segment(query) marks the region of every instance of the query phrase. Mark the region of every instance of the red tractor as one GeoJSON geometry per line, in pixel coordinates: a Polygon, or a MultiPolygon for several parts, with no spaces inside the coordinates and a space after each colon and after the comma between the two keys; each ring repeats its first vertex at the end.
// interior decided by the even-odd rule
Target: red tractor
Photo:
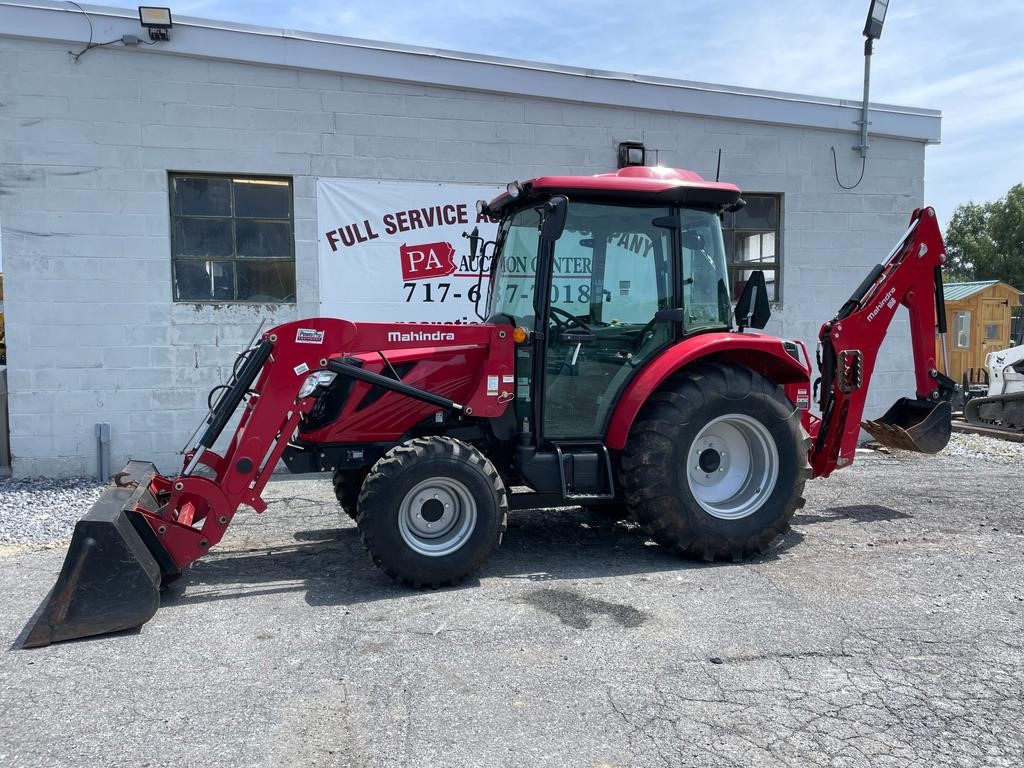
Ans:
{"type": "Polygon", "coordinates": [[[591,177],[544,177],[517,183],[480,210],[501,221],[495,243],[471,237],[472,254],[491,267],[483,324],[359,323],[316,317],[273,327],[242,353],[175,476],[163,476],[149,463],[131,462],[78,524],[57,584],[29,626],[23,644],[31,646],[140,626],[158,609],[160,588],[219,543],[240,504],[264,512],[261,493],[281,458],[293,472],[331,472],[341,507],[355,519],[374,563],[403,584],[434,587],[455,583],[481,567],[501,540],[509,508],[608,504],[625,508],[660,544],[691,558],[738,560],[766,549],[802,505],[804,483],[852,462],[862,426],[887,445],[936,453],[949,441],[952,382],[935,367],[935,334],[944,321],[941,270],[945,250],[932,208],[920,209],[884,264],[876,266],[820,334],[820,377],[814,386],[805,344],[748,331],[765,326],[769,313],[764,275],[742,271],[743,290],[732,308],[720,216],[743,205],[738,187],[672,169],[635,167],[591,177]],[[902,399],[878,421],[861,423],[868,384],[882,339],[899,305],[909,309],[916,376],[916,399],[902,399]],[[239,424],[223,451],[214,451],[218,437],[240,408],[239,424]],[[528,486],[532,493],[510,494],[511,486],[528,486]]]}

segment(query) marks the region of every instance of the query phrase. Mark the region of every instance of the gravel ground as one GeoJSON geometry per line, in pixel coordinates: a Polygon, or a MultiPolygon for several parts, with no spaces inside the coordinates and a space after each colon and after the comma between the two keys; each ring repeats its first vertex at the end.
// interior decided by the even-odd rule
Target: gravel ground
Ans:
{"type": "Polygon", "coordinates": [[[954,433],[944,452],[953,456],[975,458],[995,463],[1024,466],[1024,443],[1011,442],[974,434],[954,433]]]}
{"type": "Polygon", "coordinates": [[[70,539],[76,521],[83,516],[100,494],[104,486],[94,480],[81,478],[77,479],[55,480],[36,478],[0,481],[0,550],[19,545],[40,546],[65,542],[70,539]]]}
{"type": "MultiPolygon", "coordinates": [[[[275,479],[267,488],[267,514],[240,513],[223,542],[162,597],[163,608],[139,631],[27,651],[8,650],[0,663],[0,766],[340,766],[362,768],[534,766],[608,768],[646,767],[1019,768],[1024,762],[1024,484],[1019,461],[1003,461],[1004,445],[955,435],[951,448],[938,456],[863,451],[853,467],[807,485],[807,504],[775,551],[739,564],[708,565],[680,560],[653,544],[632,525],[612,524],[581,511],[513,513],[505,540],[477,578],[458,589],[415,592],[397,587],[370,564],[351,522],[339,515],[327,479],[275,479]]],[[[53,583],[64,553],[53,549],[0,555],[0,635],[12,642],[53,583]]]]}

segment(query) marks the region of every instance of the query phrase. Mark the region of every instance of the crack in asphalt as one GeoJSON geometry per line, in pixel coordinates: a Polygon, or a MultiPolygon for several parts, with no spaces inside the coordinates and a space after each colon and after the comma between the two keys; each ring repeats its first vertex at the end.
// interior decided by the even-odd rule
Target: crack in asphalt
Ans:
{"type": "Polygon", "coordinates": [[[693,743],[729,764],[791,767],[849,765],[914,767],[978,765],[1016,767],[1024,760],[1024,743],[1019,726],[1024,710],[1024,685],[1018,672],[1022,646],[1001,642],[1017,655],[997,664],[985,650],[984,635],[955,644],[900,637],[900,652],[862,632],[853,632],[839,651],[782,652],[725,658],[726,665],[709,665],[703,659],[652,679],[645,699],[635,704],[621,696],[621,686],[610,682],[604,692],[611,710],[626,728],[633,750],[647,755],[654,749],[662,766],[690,765],[681,749],[693,743]],[[731,671],[727,662],[744,661],[760,667],[751,675],[748,667],[731,671]],[[964,665],[965,657],[979,660],[975,665],[964,665]],[[823,679],[834,683],[822,688],[823,679]],[[770,719],[773,729],[763,727],[770,719]]]}

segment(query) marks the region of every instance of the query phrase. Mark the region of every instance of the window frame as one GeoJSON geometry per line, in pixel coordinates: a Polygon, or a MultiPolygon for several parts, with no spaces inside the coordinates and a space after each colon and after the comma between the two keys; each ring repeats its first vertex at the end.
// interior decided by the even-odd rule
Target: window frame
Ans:
{"type": "Polygon", "coordinates": [[[726,266],[732,301],[736,301],[736,286],[740,285],[739,275],[744,271],[761,269],[765,272],[766,280],[770,286],[769,273],[774,274],[775,297],[770,299],[771,306],[781,308],[784,300],[783,285],[785,194],[770,192],[748,192],[742,196],[749,202],[755,198],[771,198],[776,201],[777,213],[777,222],[774,229],[743,227],[738,228],[733,225],[737,213],[727,213],[723,215],[722,228],[723,238],[726,250],[726,266]],[[775,238],[775,258],[770,262],[747,262],[735,260],[738,236],[743,235],[764,235],[773,234],[775,238]]]}
{"type": "Polygon", "coordinates": [[[967,350],[971,348],[971,334],[972,310],[955,310],[953,314],[953,349],[958,350],[967,350]],[[963,346],[959,343],[961,334],[965,339],[963,346]]]}
{"type": "Polygon", "coordinates": [[[298,280],[295,274],[296,258],[294,177],[273,174],[232,173],[197,171],[173,171],[167,171],[168,189],[169,223],[171,267],[171,299],[173,304],[183,304],[294,305],[297,301],[298,280]],[[176,212],[176,193],[174,181],[178,178],[212,179],[232,181],[237,180],[264,182],[285,182],[288,188],[288,213],[287,217],[289,252],[288,257],[239,256],[236,229],[236,221],[276,223],[283,223],[285,219],[272,217],[244,216],[238,217],[235,213],[235,185],[229,182],[229,215],[183,215],[176,212]],[[232,298],[177,298],[177,265],[181,262],[230,262],[232,266],[232,297],[238,297],[238,271],[235,264],[291,264],[294,280],[294,290],[292,299],[257,300],[232,298]],[[183,219],[198,219],[225,220],[230,222],[232,253],[224,256],[194,256],[177,254],[177,223],[183,219]]]}

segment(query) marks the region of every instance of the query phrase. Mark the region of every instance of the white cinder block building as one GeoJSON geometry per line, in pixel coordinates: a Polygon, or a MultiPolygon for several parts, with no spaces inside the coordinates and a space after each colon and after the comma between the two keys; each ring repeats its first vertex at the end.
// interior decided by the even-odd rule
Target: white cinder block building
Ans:
{"type": "MultiPolygon", "coordinates": [[[[134,12],[85,5],[88,17],[66,2],[0,2],[0,214],[9,362],[10,441],[15,476],[95,474],[95,424],[110,423],[113,468],[129,457],[153,459],[164,472],[179,466],[177,451],[205,413],[207,390],[227,377],[235,355],[264,318],[271,324],[320,313],[321,299],[332,289],[318,278],[318,178],[498,185],[543,174],[588,174],[614,170],[620,142],[643,142],[648,160],[714,177],[721,149],[721,177],[742,186],[751,205],[726,221],[728,254],[737,269],[755,259],[773,281],[776,302],[769,332],[814,344],[818,329],[902,234],[912,210],[923,203],[925,146],[940,139],[940,114],[929,110],[872,104],[870,150],[862,183],[849,192],[838,185],[831,150],[835,146],[843,184],[857,180],[858,102],[636,76],[177,17],[168,42],[134,45],[128,34],[149,42],[134,12]]],[[[907,330],[896,325],[878,362],[868,416],[914,390],[907,330]]]]}

